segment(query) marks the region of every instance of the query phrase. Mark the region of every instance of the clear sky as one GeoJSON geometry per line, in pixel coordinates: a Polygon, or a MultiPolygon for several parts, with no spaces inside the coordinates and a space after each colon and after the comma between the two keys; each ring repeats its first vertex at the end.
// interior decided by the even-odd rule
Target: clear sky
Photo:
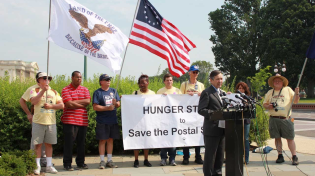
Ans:
{"type": "MultiPolygon", "coordinates": [[[[0,27],[1,31],[0,40],[0,49],[1,55],[0,60],[13,60],[34,61],[38,63],[40,70],[46,72],[47,62],[47,46],[49,7],[49,0],[8,0],[0,2],[0,27]]],[[[185,35],[198,47],[189,52],[190,57],[192,62],[199,60],[210,61],[214,66],[214,56],[211,50],[212,44],[209,40],[210,36],[213,32],[208,21],[208,13],[222,6],[225,0],[149,0],[163,17],[174,24],[185,35]]],[[[76,0],[80,3],[98,14],[118,27],[127,37],[129,35],[136,6],[138,0],[76,0]]],[[[153,76],[157,74],[158,68],[161,65],[161,71],[167,68],[167,62],[144,49],[134,45],[130,44],[128,48],[122,72],[122,77],[131,76],[138,77],[141,73],[153,76]]],[[[64,49],[50,42],[50,54],[49,71],[53,76],[59,74],[64,74],[69,76],[73,71],[78,70],[83,74],[84,70],[84,62],[83,55],[64,49]]],[[[88,76],[92,78],[93,74],[105,73],[113,75],[108,68],[88,58],[87,68],[88,76]]]]}

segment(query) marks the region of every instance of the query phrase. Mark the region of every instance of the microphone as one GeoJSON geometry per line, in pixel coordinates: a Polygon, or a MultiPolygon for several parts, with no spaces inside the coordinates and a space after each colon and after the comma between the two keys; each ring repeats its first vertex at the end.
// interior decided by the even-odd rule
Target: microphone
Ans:
{"type": "Polygon", "coordinates": [[[242,97],[250,101],[253,101],[253,99],[248,96],[247,95],[243,93],[238,90],[237,92],[242,96],[240,97],[242,97]]]}
{"type": "Polygon", "coordinates": [[[237,93],[235,96],[235,98],[237,98],[243,101],[244,102],[246,102],[246,100],[238,95],[237,93]]]}

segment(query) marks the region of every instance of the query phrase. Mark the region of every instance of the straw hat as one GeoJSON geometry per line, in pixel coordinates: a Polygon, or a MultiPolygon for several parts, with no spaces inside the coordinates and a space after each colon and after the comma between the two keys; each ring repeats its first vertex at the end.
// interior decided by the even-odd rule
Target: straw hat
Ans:
{"type": "Polygon", "coordinates": [[[284,77],[279,74],[275,74],[277,75],[271,77],[268,79],[268,83],[270,87],[274,88],[273,82],[275,78],[279,78],[282,79],[283,83],[283,87],[289,86],[288,85],[288,80],[284,77]]]}

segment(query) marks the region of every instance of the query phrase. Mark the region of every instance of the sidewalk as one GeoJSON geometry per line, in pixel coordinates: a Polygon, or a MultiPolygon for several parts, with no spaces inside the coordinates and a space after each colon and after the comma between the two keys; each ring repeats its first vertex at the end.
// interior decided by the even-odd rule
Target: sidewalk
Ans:
{"type": "MultiPolygon", "coordinates": [[[[62,164],[62,157],[54,157],[53,161],[57,170],[59,171],[58,174],[45,174],[48,175],[66,175],[71,176],[75,175],[94,176],[100,176],[104,175],[109,176],[203,176],[202,165],[194,164],[194,155],[191,156],[190,165],[181,165],[182,157],[177,155],[176,158],[177,166],[159,166],[160,159],[159,155],[150,155],[149,160],[153,166],[151,168],[143,166],[143,156],[139,156],[140,166],[139,168],[133,168],[134,156],[119,156],[113,157],[113,161],[117,164],[119,168],[99,170],[98,167],[100,160],[98,156],[90,156],[86,157],[86,163],[90,168],[86,170],[64,171],[62,164]]],[[[297,145],[300,164],[298,167],[292,166],[289,158],[284,155],[285,159],[285,163],[279,164],[275,163],[277,156],[275,149],[267,155],[267,157],[269,168],[272,174],[276,176],[301,176],[305,175],[298,169],[300,169],[309,176],[315,176],[315,138],[307,138],[299,136],[296,136],[297,145]]],[[[262,162],[261,154],[257,153],[250,153],[250,162],[247,168],[249,176],[263,176],[267,175],[262,162]]],[[[286,148],[286,141],[283,141],[283,146],[289,157],[291,157],[291,153],[286,148]]],[[[245,166],[244,168],[244,176],[247,175],[245,166]]],[[[223,175],[225,175],[225,167],[223,167],[223,175]]],[[[272,146],[272,140],[269,141],[271,148],[272,146]]],[[[73,159],[73,164],[75,164],[75,159],[73,159]]]]}
{"type": "MultiPolygon", "coordinates": [[[[90,156],[86,157],[86,163],[90,167],[86,170],[64,171],[63,168],[62,157],[54,157],[53,162],[57,170],[59,171],[58,174],[45,174],[48,175],[64,175],[71,176],[75,175],[94,176],[168,176],[203,176],[202,165],[194,164],[194,155],[191,156],[190,165],[181,165],[182,160],[182,156],[177,155],[176,160],[177,166],[159,166],[160,159],[159,155],[150,155],[149,160],[153,166],[150,168],[143,166],[143,156],[139,156],[140,168],[133,168],[134,156],[116,156],[112,159],[119,168],[99,170],[98,167],[100,161],[99,156],[90,156]]],[[[277,156],[276,150],[271,151],[267,156],[267,158],[269,169],[274,176],[306,176],[304,175],[315,176],[315,138],[296,135],[295,139],[297,151],[297,155],[299,159],[300,165],[296,166],[292,166],[289,158],[284,153],[285,163],[279,164],[275,163],[277,156]],[[305,174],[300,171],[301,169],[305,174]]],[[[249,165],[247,167],[248,175],[251,176],[266,176],[267,174],[262,161],[261,154],[257,153],[250,153],[249,165]]],[[[315,119],[315,112],[303,112],[295,111],[291,114],[297,119],[300,118],[315,119]]],[[[283,143],[283,148],[291,159],[291,154],[287,146],[285,139],[282,139],[283,143]]],[[[267,145],[275,149],[274,140],[267,140],[267,145]]],[[[301,129],[312,128],[307,126],[302,126],[301,129]]],[[[244,166],[244,176],[247,175],[246,169],[244,166]]],[[[223,167],[223,175],[225,175],[225,167],[223,167]]],[[[75,159],[73,159],[73,168],[75,165],[75,159]]],[[[315,122],[308,122],[313,125],[315,126],[315,122]]],[[[297,124],[301,124],[300,120],[297,124]]],[[[308,123],[307,121],[303,123],[308,123]]]]}

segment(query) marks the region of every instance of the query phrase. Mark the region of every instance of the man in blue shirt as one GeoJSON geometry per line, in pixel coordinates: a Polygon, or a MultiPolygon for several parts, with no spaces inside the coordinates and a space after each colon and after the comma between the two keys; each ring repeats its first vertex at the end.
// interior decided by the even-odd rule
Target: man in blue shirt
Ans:
{"type": "Polygon", "coordinates": [[[120,107],[120,99],[118,93],[115,89],[109,87],[111,82],[111,78],[106,74],[102,74],[99,79],[99,81],[101,88],[97,89],[93,94],[93,109],[95,110],[97,115],[96,118],[97,123],[96,128],[96,139],[99,140],[99,152],[101,161],[99,165],[99,169],[105,169],[105,166],[111,168],[117,168],[117,166],[113,163],[112,159],[113,143],[113,139],[120,139],[120,130],[118,124],[116,113],[116,108],[120,107]],[[107,142],[106,152],[107,150],[107,162],[106,165],[104,159],[105,149],[105,145],[107,142]]]}

